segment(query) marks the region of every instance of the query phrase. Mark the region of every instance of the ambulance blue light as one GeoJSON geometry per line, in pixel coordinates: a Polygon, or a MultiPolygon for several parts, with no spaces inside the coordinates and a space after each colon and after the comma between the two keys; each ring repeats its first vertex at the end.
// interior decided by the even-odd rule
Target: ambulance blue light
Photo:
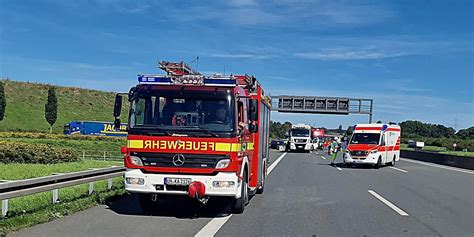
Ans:
{"type": "Polygon", "coordinates": [[[383,125],[381,130],[384,131],[386,131],[388,129],[388,125],[384,124],[386,125],[383,125]]]}

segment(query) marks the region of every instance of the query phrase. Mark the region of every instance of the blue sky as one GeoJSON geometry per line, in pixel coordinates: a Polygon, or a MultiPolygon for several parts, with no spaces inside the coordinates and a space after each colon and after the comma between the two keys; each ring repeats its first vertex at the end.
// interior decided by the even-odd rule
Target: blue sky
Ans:
{"type": "MultiPolygon", "coordinates": [[[[273,95],[289,94],[300,95],[360,97],[374,99],[374,120],[398,122],[413,119],[463,128],[474,125],[473,5],[472,1],[408,1],[264,0],[195,1],[57,0],[0,0],[0,76],[22,81],[31,81],[112,91],[127,91],[136,81],[137,73],[157,73],[156,60],[189,61],[199,55],[199,71],[209,73],[217,72],[253,74],[264,84],[266,91],[273,95]]],[[[335,127],[367,122],[367,116],[355,115],[349,116],[307,115],[272,113],[273,120],[282,121],[303,122],[318,126],[335,127]]]]}

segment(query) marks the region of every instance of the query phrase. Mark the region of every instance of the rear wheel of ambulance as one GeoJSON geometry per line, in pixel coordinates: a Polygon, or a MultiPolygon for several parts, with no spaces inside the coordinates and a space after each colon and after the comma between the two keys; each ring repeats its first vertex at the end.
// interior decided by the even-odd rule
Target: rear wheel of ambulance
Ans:
{"type": "Polygon", "coordinates": [[[138,195],[139,203],[143,213],[152,213],[158,210],[158,201],[159,197],[157,196],[155,197],[154,198],[152,194],[136,194],[138,195]]]}
{"type": "Polygon", "coordinates": [[[393,160],[390,164],[391,166],[395,166],[396,161],[396,157],[394,154],[393,160]]]}
{"type": "Polygon", "coordinates": [[[247,173],[246,175],[246,172],[242,180],[242,182],[241,194],[240,198],[236,199],[233,200],[232,205],[232,212],[238,214],[240,214],[244,212],[245,206],[248,202],[249,198],[247,173]]]}

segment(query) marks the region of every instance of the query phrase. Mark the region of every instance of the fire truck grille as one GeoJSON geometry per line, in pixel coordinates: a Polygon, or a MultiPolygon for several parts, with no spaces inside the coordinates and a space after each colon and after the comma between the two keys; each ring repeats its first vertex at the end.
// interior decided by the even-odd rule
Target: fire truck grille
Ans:
{"type": "Polygon", "coordinates": [[[367,152],[365,151],[350,151],[351,156],[367,156],[367,152]]]}
{"type": "Polygon", "coordinates": [[[161,167],[168,167],[191,168],[214,168],[219,160],[224,159],[229,159],[229,155],[201,154],[180,154],[184,156],[184,162],[182,165],[178,166],[173,163],[173,158],[177,153],[144,153],[146,152],[141,153],[137,152],[138,153],[132,154],[141,158],[144,166],[161,167]]]}

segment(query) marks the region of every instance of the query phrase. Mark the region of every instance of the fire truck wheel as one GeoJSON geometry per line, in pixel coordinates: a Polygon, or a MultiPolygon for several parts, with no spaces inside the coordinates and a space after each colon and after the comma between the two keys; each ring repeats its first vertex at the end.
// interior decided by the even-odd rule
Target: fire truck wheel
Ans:
{"type": "Polygon", "coordinates": [[[137,194],[139,199],[139,203],[143,213],[151,213],[157,210],[158,208],[158,202],[157,200],[153,201],[152,199],[152,195],[150,194],[137,194]]]}
{"type": "Polygon", "coordinates": [[[234,213],[239,214],[243,213],[246,205],[249,199],[249,197],[247,175],[246,172],[242,180],[241,197],[237,199],[234,199],[232,205],[232,209],[234,213]]]}
{"type": "Polygon", "coordinates": [[[265,176],[265,172],[263,169],[262,174],[262,182],[260,186],[260,187],[257,188],[257,194],[262,194],[264,193],[265,181],[266,177],[265,176]]]}
{"type": "Polygon", "coordinates": [[[377,161],[377,164],[375,166],[376,169],[379,169],[381,166],[381,157],[379,157],[377,161]]]}

